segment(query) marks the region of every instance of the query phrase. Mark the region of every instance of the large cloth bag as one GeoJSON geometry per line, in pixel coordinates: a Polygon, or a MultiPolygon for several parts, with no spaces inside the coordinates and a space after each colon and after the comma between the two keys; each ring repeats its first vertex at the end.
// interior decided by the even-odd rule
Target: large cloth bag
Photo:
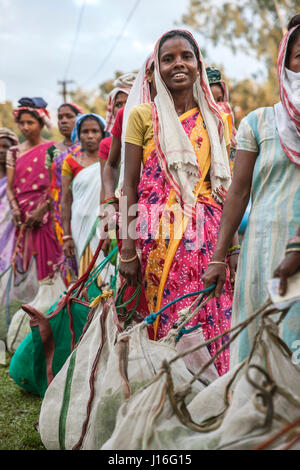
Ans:
{"type": "MultiPolygon", "coordinates": [[[[113,300],[109,299],[104,306],[99,306],[83,336],[75,349],[48,388],[42,404],[39,423],[39,427],[42,441],[47,449],[76,449],[89,450],[98,449],[109,439],[115,428],[115,423],[118,410],[136,391],[142,388],[155,377],[161,365],[163,360],[171,358],[177,354],[175,347],[165,343],[155,342],[148,339],[146,329],[139,328],[139,325],[123,332],[117,314],[113,300]]],[[[178,382],[183,381],[192,376],[186,367],[183,361],[176,367],[178,382]]],[[[194,395],[204,387],[198,381],[194,388],[194,395]]]]}
{"type": "MultiPolygon", "coordinates": [[[[58,298],[65,288],[65,285],[59,272],[54,278],[49,278],[39,282],[39,289],[36,296],[29,305],[44,314],[47,312],[53,303],[53,299],[58,298]]],[[[21,307],[13,316],[8,329],[6,341],[8,351],[13,354],[23,340],[30,332],[30,318],[24,310],[21,307]]]]}
{"type": "Polygon", "coordinates": [[[6,339],[9,327],[14,314],[21,308],[22,303],[28,303],[33,301],[37,294],[40,286],[37,276],[36,260],[33,257],[26,273],[21,273],[11,264],[4,273],[0,274],[0,340],[6,341],[6,339]]]}
{"type": "Polygon", "coordinates": [[[240,450],[264,448],[279,449],[291,447],[299,438],[299,429],[294,429],[294,433],[281,434],[283,428],[290,429],[296,418],[300,423],[300,368],[292,359],[292,355],[279,336],[278,326],[269,316],[271,312],[266,311],[262,317],[262,321],[249,357],[226,374],[214,381],[190,400],[190,383],[186,381],[176,382],[177,362],[171,365],[166,363],[160,374],[147,386],[133,395],[118,411],[115,429],[110,439],[102,446],[101,450],[140,449],[167,450],[240,450]],[[278,438],[273,440],[275,434],[278,438]]]}
{"type": "MultiPolygon", "coordinates": [[[[9,371],[10,375],[19,386],[30,392],[44,396],[46,390],[53,378],[59,371],[77,343],[82,333],[90,312],[92,310],[91,303],[103,293],[102,285],[98,286],[98,278],[106,267],[114,253],[109,254],[92,272],[85,275],[56,301],[45,314],[39,311],[31,305],[23,305],[22,308],[31,319],[30,323],[31,331],[18,347],[11,361],[9,371]]],[[[99,250],[97,248],[93,261],[97,258],[99,250]]]]}

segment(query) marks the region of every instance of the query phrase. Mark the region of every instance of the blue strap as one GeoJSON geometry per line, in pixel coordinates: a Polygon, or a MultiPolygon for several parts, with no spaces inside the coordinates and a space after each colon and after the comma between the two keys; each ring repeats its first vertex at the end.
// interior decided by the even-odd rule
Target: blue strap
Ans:
{"type": "MultiPolygon", "coordinates": [[[[162,314],[161,313],[172,305],[176,303],[185,298],[198,295],[202,293],[203,294],[204,294],[213,290],[216,286],[216,284],[213,284],[207,288],[200,291],[198,291],[190,293],[183,295],[167,304],[156,313],[152,313],[147,316],[144,320],[147,324],[151,324],[154,323],[158,315],[162,314]]],[[[203,295],[199,302],[201,302],[204,296],[205,295],[203,295]]]]}
{"type": "Polygon", "coordinates": [[[185,334],[191,333],[192,332],[199,328],[202,324],[201,322],[194,326],[188,329],[187,329],[184,327],[181,328],[176,338],[176,342],[178,342],[181,337],[185,334]]]}

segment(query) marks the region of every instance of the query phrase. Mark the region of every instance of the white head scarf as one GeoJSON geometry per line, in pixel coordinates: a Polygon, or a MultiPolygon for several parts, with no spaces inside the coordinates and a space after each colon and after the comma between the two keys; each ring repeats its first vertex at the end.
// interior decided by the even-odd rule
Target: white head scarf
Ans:
{"type": "MultiPolygon", "coordinates": [[[[192,145],[177,115],[172,97],[160,75],[158,53],[160,38],[155,47],[155,81],[157,94],[154,100],[157,117],[154,121],[154,137],[159,159],[167,178],[185,209],[188,213],[195,203],[194,189],[199,181],[199,169],[196,155],[192,145]]],[[[204,120],[210,141],[211,153],[211,161],[210,176],[212,188],[212,195],[217,202],[223,203],[231,181],[231,176],[227,151],[224,139],[224,128],[222,119],[211,92],[203,60],[199,49],[200,73],[194,85],[194,97],[204,120]]],[[[183,31],[190,36],[197,47],[197,43],[189,31],[183,31]]]]}
{"type": "Polygon", "coordinates": [[[125,93],[128,95],[136,77],[136,73],[127,73],[117,78],[113,83],[114,87],[110,93],[108,99],[108,103],[106,117],[106,132],[110,132],[113,126],[115,118],[114,113],[115,100],[118,93],[120,92],[125,93]]]}
{"type": "Polygon", "coordinates": [[[126,103],[124,109],[122,128],[121,147],[121,155],[120,172],[119,179],[116,191],[116,196],[120,197],[123,185],[124,179],[124,169],[125,147],[125,136],[128,119],[131,111],[134,107],[140,104],[146,103],[150,103],[151,101],[150,89],[146,74],[146,70],[150,68],[151,64],[153,61],[153,53],[147,57],[147,58],[139,72],[136,77],[131,89],[126,103]]]}

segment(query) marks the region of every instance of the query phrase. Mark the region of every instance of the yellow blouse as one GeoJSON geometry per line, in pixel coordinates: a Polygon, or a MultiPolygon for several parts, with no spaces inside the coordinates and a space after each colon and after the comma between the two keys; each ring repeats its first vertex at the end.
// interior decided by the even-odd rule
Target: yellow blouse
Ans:
{"type": "MultiPolygon", "coordinates": [[[[129,116],[125,136],[125,142],[134,144],[140,146],[144,149],[154,136],[153,130],[152,111],[151,104],[148,103],[139,105],[133,108],[129,116]]],[[[228,119],[229,115],[225,113],[221,113],[222,118],[224,123],[224,136],[226,147],[230,144],[230,133],[228,119]]]]}

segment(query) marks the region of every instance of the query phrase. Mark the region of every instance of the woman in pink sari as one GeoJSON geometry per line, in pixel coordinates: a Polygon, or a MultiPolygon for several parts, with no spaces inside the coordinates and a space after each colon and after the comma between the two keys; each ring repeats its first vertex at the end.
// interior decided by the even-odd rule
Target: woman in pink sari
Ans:
{"type": "Polygon", "coordinates": [[[13,220],[16,227],[16,247],[13,262],[19,272],[26,273],[34,257],[36,261],[37,277],[39,281],[54,276],[55,268],[61,252],[60,247],[54,234],[51,211],[51,199],[49,195],[49,175],[45,165],[46,150],[54,143],[43,140],[41,133],[44,124],[49,125],[50,121],[45,102],[42,98],[22,98],[19,102],[20,106],[14,111],[14,117],[22,133],[26,139],[23,143],[10,149],[7,155],[7,175],[8,179],[7,194],[13,213],[13,220]]]}
{"type": "MultiPolygon", "coordinates": [[[[122,247],[119,271],[131,286],[141,282],[145,295],[147,308],[140,307],[139,312],[144,316],[152,312],[157,312],[167,304],[181,296],[203,289],[202,275],[211,259],[218,232],[224,198],[231,180],[228,156],[229,135],[225,117],[221,116],[211,94],[201,54],[192,35],[188,31],[176,30],[164,35],[156,45],[154,56],[155,69],[154,76],[157,93],[153,103],[136,106],[129,116],[125,139],[125,169],[123,190],[126,212],[122,214],[122,247]],[[138,208],[138,218],[135,226],[133,217],[129,211],[137,202],[138,208]]],[[[189,323],[187,327],[196,327],[201,323],[204,339],[209,339],[230,328],[232,297],[232,291],[228,267],[227,279],[221,298],[210,300],[206,305],[189,323]]],[[[158,340],[166,335],[178,319],[178,312],[192,303],[195,298],[188,297],[171,306],[162,313],[154,324],[153,338],[158,340]]],[[[220,376],[229,370],[229,350],[225,349],[214,363],[220,376]]],[[[209,351],[212,356],[220,349],[223,343],[219,340],[210,346],[209,351]]],[[[233,274],[236,263],[236,255],[228,258],[233,274]]]]}

